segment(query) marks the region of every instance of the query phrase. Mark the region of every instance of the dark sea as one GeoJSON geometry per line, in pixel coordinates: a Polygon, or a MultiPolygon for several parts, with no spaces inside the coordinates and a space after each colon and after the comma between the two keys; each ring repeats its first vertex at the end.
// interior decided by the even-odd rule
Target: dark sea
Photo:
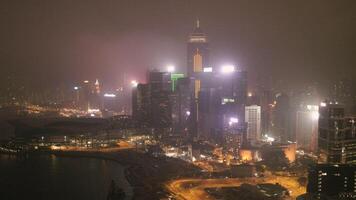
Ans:
{"type": "Polygon", "coordinates": [[[107,196],[111,180],[114,180],[126,193],[126,199],[130,199],[132,195],[132,189],[124,176],[124,168],[116,162],[92,158],[65,157],[45,154],[21,156],[0,154],[0,200],[91,200],[105,200],[107,196]]]}

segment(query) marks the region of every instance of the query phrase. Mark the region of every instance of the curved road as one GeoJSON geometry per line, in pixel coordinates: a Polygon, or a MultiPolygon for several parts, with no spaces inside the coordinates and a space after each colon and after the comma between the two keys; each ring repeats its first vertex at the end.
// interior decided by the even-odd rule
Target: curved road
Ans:
{"type": "Polygon", "coordinates": [[[250,184],[254,185],[262,183],[273,183],[271,184],[279,183],[284,187],[291,191],[291,196],[294,200],[298,196],[306,192],[306,188],[300,186],[296,177],[271,176],[270,176],[265,178],[239,178],[217,179],[181,179],[172,181],[166,184],[166,187],[175,195],[177,199],[202,200],[200,199],[213,200],[214,198],[208,194],[205,190],[207,188],[230,187],[237,187],[244,183],[250,184]]]}

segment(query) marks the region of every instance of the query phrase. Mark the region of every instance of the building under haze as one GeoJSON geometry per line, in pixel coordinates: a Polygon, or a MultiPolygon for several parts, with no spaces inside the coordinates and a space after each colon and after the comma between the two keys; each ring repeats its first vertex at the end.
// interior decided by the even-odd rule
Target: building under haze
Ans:
{"type": "Polygon", "coordinates": [[[171,79],[171,74],[168,72],[162,72],[155,70],[150,70],[147,74],[148,83],[144,84],[138,84],[137,87],[133,91],[132,103],[133,107],[133,118],[137,121],[139,126],[145,128],[153,128],[158,131],[165,129],[171,128],[172,124],[172,111],[171,96],[172,92],[171,79]]]}
{"type": "Polygon", "coordinates": [[[259,140],[261,137],[261,107],[256,105],[252,105],[250,106],[246,106],[245,109],[245,121],[247,124],[247,139],[250,140],[259,140]]]}
{"type": "Polygon", "coordinates": [[[294,141],[294,139],[291,134],[290,125],[290,114],[291,116],[290,109],[290,100],[288,96],[286,94],[282,93],[277,93],[275,102],[276,101],[274,109],[273,117],[273,121],[272,134],[275,138],[281,141],[281,142],[294,141]]]}
{"type": "Polygon", "coordinates": [[[247,74],[245,71],[241,71],[231,68],[231,70],[226,72],[217,71],[212,72],[203,72],[200,76],[200,80],[202,80],[201,90],[199,91],[198,110],[198,135],[204,138],[216,138],[223,137],[224,133],[245,134],[246,130],[245,117],[245,110],[247,94],[247,74]]]}
{"type": "Polygon", "coordinates": [[[151,120],[151,115],[152,117],[151,110],[151,96],[150,85],[148,84],[139,84],[133,89],[132,100],[132,112],[133,118],[137,123],[138,127],[143,128],[150,128],[152,123],[151,120]]]}
{"type": "Polygon", "coordinates": [[[194,77],[195,73],[198,73],[203,72],[204,68],[211,67],[212,67],[209,62],[209,45],[206,34],[201,29],[199,20],[197,20],[195,29],[194,29],[193,33],[191,33],[188,39],[187,54],[187,75],[190,77],[194,77]]]}
{"type": "Polygon", "coordinates": [[[318,149],[320,154],[320,162],[327,163],[339,164],[352,163],[356,163],[356,129],[355,118],[345,116],[345,110],[343,105],[337,104],[333,102],[328,103],[322,102],[319,109],[320,116],[319,121],[318,149]]]}
{"type": "Polygon", "coordinates": [[[173,105],[176,109],[175,108],[175,113],[173,113],[178,121],[178,123],[175,129],[184,136],[196,136],[196,122],[193,117],[194,117],[194,115],[193,111],[195,102],[194,91],[194,78],[186,77],[177,80],[176,89],[173,94],[176,96],[176,104],[178,105],[173,105]]]}
{"type": "Polygon", "coordinates": [[[309,170],[307,190],[307,193],[311,198],[308,199],[353,199],[356,192],[356,167],[353,165],[339,165],[321,164],[317,164],[319,165],[312,166],[309,170]]]}
{"type": "Polygon", "coordinates": [[[296,140],[298,147],[308,151],[311,151],[316,152],[317,148],[318,126],[319,110],[319,106],[315,105],[303,105],[297,110],[296,117],[296,140]]]}

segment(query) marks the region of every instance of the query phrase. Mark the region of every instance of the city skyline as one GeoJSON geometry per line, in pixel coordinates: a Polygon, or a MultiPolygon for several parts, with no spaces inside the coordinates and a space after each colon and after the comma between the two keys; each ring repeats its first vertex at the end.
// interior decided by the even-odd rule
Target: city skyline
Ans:
{"type": "Polygon", "coordinates": [[[61,1],[30,0],[23,2],[6,0],[0,8],[0,44],[0,164],[0,197],[6,199],[98,199],[117,200],[146,199],[189,200],[239,199],[268,200],[348,200],[356,198],[356,72],[355,41],[356,1],[302,0],[296,2],[281,0],[262,1],[224,0],[144,0],[99,1],[95,0],[61,1]]]}
{"type": "Polygon", "coordinates": [[[344,73],[337,74],[338,78],[354,78],[354,66],[356,62],[352,55],[355,29],[351,24],[353,20],[352,11],[356,4],[351,1],[336,2],[326,1],[307,3],[296,3],[275,1],[271,3],[250,3],[229,1],[220,4],[209,1],[178,2],[174,1],[146,3],[138,2],[142,5],[138,9],[130,2],[109,2],[99,5],[95,2],[89,2],[81,6],[80,2],[35,3],[30,1],[23,3],[9,2],[4,4],[1,18],[7,28],[1,33],[0,38],[6,50],[1,56],[2,76],[12,76],[41,88],[40,81],[44,81],[53,86],[63,82],[98,78],[103,79],[110,84],[117,84],[122,80],[123,72],[130,79],[144,80],[144,70],[153,67],[159,68],[169,64],[174,64],[180,72],[185,72],[186,66],[185,43],[198,17],[205,33],[209,36],[212,65],[217,66],[227,63],[232,63],[250,72],[249,78],[253,84],[262,77],[267,76],[275,80],[287,81],[291,85],[314,81],[323,82],[335,75],[334,69],[343,69],[344,73]],[[30,77],[34,76],[39,81],[33,81],[30,77]]]}

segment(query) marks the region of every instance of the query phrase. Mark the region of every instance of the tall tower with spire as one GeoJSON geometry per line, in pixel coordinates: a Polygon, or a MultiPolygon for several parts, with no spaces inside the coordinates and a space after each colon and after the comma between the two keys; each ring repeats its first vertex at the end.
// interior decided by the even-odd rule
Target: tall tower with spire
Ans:
{"type": "Polygon", "coordinates": [[[189,35],[187,43],[187,75],[192,82],[194,86],[191,95],[190,116],[189,116],[191,124],[189,130],[190,135],[194,137],[198,135],[198,126],[199,112],[198,114],[199,106],[198,102],[199,100],[199,96],[201,89],[202,84],[201,83],[201,79],[203,74],[204,68],[211,67],[209,61],[209,46],[208,42],[207,37],[201,28],[199,19],[197,19],[195,28],[194,28],[193,32],[189,35]]]}
{"type": "Polygon", "coordinates": [[[195,77],[196,73],[203,72],[203,68],[207,67],[211,67],[209,61],[209,47],[207,39],[207,37],[200,27],[200,22],[197,18],[196,25],[193,32],[189,35],[188,39],[187,52],[187,73],[189,77],[195,77]]]}

